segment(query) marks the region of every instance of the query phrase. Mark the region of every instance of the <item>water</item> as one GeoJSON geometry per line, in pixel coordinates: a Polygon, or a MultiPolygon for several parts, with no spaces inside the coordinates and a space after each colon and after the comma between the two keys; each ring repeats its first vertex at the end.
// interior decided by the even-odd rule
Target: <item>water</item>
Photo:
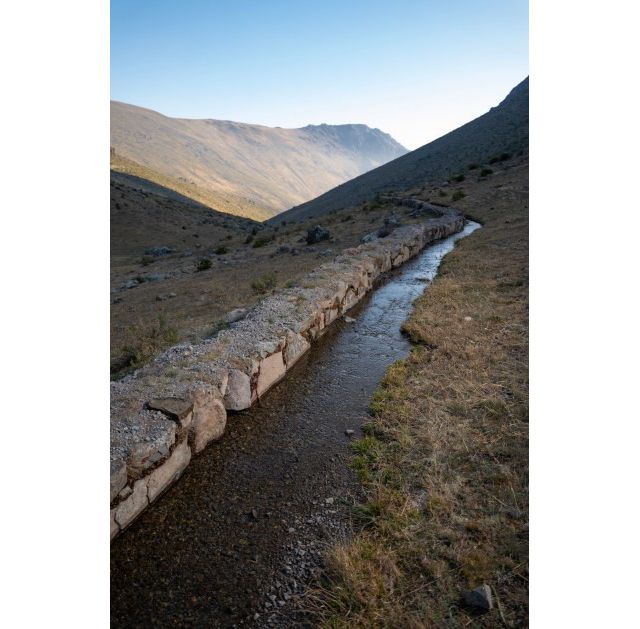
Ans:
{"type": "Polygon", "coordinates": [[[279,614],[278,627],[292,623],[291,605],[278,606],[284,591],[296,593],[318,562],[316,552],[350,533],[349,504],[358,498],[360,487],[349,467],[350,449],[345,429],[358,429],[368,418],[368,405],[372,394],[390,364],[408,354],[411,345],[399,330],[411,311],[411,305],[436,274],[440,262],[457,241],[481,226],[469,221],[463,231],[426,248],[420,255],[387,276],[386,280],[350,313],[356,323],[336,322],[278,386],[274,387],[256,407],[229,417],[226,436],[192,461],[182,478],[113,543],[111,569],[112,627],[228,627],[253,623],[254,613],[260,613],[258,625],[273,611],[263,609],[272,586],[279,614]]]}

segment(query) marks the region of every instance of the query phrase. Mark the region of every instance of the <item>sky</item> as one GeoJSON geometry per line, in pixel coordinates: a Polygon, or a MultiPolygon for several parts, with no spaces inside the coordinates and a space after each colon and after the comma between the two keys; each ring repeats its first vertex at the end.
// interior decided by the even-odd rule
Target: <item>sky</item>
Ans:
{"type": "Polygon", "coordinates": [[[381,129],[412,150],[481,115],[500,102],[528,73],[528,4],[526,0],[315,0],[181,0],[111,0],[111,99],[150,108],[172,117],[220,119],[283,127],[300,127],[310,124],[362,123],[381,129]]]}

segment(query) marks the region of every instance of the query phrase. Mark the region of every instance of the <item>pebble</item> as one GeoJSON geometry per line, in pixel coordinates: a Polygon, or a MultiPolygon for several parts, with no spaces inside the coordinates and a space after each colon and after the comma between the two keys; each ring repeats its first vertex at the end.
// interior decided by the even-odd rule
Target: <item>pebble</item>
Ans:
{"type": "Polygon", "coordinates": [[[352,429],[346,429],[345,432],[346,435],[350,437],[354,435],[355,431],[352,429]]]}
{"type": "Polygon", "coordinates": [[[343,318],[346,323],[355,323],[356,320],[353,318],[345,315],[343,318]]]}

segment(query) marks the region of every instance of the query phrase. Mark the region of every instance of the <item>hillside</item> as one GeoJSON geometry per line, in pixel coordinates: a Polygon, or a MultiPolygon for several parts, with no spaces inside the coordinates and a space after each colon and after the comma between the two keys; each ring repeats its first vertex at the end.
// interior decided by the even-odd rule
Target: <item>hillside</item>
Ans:
{"type": "Polygon", "coordinates": [[[145,178],[165,187],[172,188],[217,210],[260,220],[273,216],[295,204],[302,203],[319,195],[335,186],[404,154],[406,150],[390,136],[377,129],[358,124],[336,125],[311,125],[297,129],[272,128],[258,125],[216,120],[196,120],[171,118],[154,111],[123,103],[111,101],[111,140],[113,169],[145,178]]]}
{"type": "Polygon", "coordinates": [[[318,217],[332,210],[356,204],[371,198],[377,193],[404,189],[427,182],[431,184],[438,184],[452,175],[466,171],[470,164],[482,164],[503,153],[514,154],[528,151],[529,77],[517,85],[499,105],[483,115],[438,139],[339,186],[312,200],[292,208],[272,219],[272,222],[296,220],[313,216],[318,217]]]}

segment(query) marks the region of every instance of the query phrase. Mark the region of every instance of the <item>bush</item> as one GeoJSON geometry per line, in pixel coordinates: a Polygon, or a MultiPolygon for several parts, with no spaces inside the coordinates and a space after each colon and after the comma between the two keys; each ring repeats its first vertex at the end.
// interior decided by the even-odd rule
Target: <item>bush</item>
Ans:
{"type": "Polygon", "coordinates": [[[274,273],[269,273],[256,280],[251,283],[252,288],[256,294],[264,294],[271,290],[275,288],[277,284],[277,280],[274,273]]]}
{"type": "Polygon", "coordinates": [[[464,181],[465,177],[463,174],[458,174],[451,177],[451,180],[459,183],[463,181],[464,181]]]}
{"type": "Polygon", "coordinates": [[[264,236],[260,236],[254,240],[252,247],[257,248],[262,247],[268,244],[273,240],[273,236],[271,235],[262,235],[264,236]]]}
{"type": "Polygon", "coordinates": [[[467,195],[461,190],[456,190],[453,195],[452,197],[452,201],[454,202],[464,198],[467,195]]]}
{"type": "Polygon", "coordinates": [[[143,266],[147,266],[153,263],[156,259],[151,256],[143,256],[141,259],[140,264],[143,266]]]}
{"type": "Polygon", "coordinates": [[[483,168],[480,173],[480,176],[483,177],[493,174],[494,171],[492,169],[488,168],[483,168]]]}
{"type": "Polygon", "coordinates": [[[505,161],[511,158],[511,154],[506,152],[505,152],[493,157],[489,160],[489,164],[494,164],[500,162],[505,161]]]}
{"type": "Polygon", "coordinates": [[[443,191],[445,190],[440,189],[438,192],[438,196],[441,197],[445,197],[447,196],[447,192],[443,191]]]}
{"type": "Polygon", "coordinates": [[[212,268],[213,264],[211,260],[207,258],[202,258],[198,263],[196,269],[198,271],[204,271],[209,269],[212,268]]]}
{"type": "Polygon", "coordinates": [[[476,163],[472,163],[468,165],[468,170],[474,170],[478,168],[479,166],[480,165],[476,163]]]}
{"type": "Polygon", "coordinates": [[[215,253],[217,255],[223,255],[229,252],[229,251],[228,247],[224,245],[221,245],[216,248],[215,253]]]}
{"type": "Polygon", "coordinates": [[[249,244],[253,241],[254,237],[254,235],[250,233],[245,240],[245,244],[249,244]]]}
{"type": "Polygon", "coordinates": [[[131,338],[136,339],[132,343],[122,347],[119,354],[111,361],[111,375],[116,378],[123,376],[132,371],[141,367],[162,350],[178,342],[179,336],[177,329],[168,325],[164,317],[159,314],[157,324],[147,328],[139,326],[132,326],[129,331],[131,338]]]}

